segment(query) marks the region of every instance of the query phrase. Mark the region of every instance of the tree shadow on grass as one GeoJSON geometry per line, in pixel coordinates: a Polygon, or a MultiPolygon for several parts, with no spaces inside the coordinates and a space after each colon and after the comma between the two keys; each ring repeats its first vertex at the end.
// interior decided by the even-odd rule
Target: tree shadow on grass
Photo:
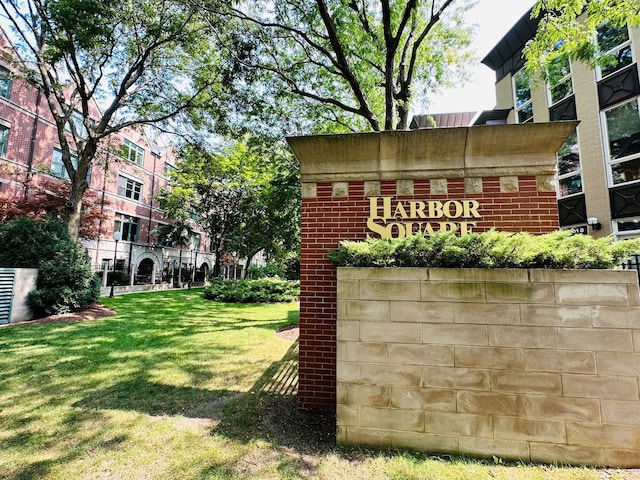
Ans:
{"type": "Polygon", "coordinates": [[[283,447],[293,449],[302,454],[329,450],[335,446],[335,413],[314,413],[302,411],[297,408],[297,367],[298,343],[294,342],[281,360],[272,363],[248,392],[240,392],[229,389],[208,390],[196,388],[160,384],[150,381],[144,373],[102,389],[95,390],[72,406],[87,409],[113,409],[134,411],[151,415],[181,415],[186,417],[211,419],[216,421],[216,425],[212,430],[212,435],[220,435],[243,443],[261,440],[283,447]]]}

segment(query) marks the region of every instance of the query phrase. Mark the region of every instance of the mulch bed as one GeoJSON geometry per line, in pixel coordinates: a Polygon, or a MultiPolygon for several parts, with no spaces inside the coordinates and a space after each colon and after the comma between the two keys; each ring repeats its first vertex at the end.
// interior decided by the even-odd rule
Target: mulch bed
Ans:
{"type": "Polygon", "coordinates": [[[290,341],[297,341],[299,334],[299,324],[295,324],[280,328],[276,331],[276,335],[281,338],[290,341]]]}
{"type": "Polygon", "coordinates": [[[19,326],[50,323],[66,323],[86,321],[112,316],[118,313],[113,310],[96,303],[95,303],[85,309],[80,311],[63,314],[54,315],[27,321],[12,323],[0,326],[0,327],[19,326]]]}

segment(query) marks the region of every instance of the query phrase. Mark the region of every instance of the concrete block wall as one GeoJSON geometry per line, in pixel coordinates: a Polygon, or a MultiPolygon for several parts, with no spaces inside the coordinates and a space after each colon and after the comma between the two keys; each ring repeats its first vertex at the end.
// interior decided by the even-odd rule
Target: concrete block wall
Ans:
{"type": "Polygon", "coordinates": [[[636,272],[591,270],[583,271],[386,268],[339,268],[337,274],[337,428],[339,444],[413,449],[426,452],[494,456],[519,460],[634,467],[640,467],[640,297],[636,272]]]}

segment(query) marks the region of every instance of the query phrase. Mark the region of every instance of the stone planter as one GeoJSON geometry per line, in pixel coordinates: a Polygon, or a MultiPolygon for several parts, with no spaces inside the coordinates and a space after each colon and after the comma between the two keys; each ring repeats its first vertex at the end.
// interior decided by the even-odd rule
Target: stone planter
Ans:
{"type": "Polygon", "coordinates": [[[339,444],[413,449],[426,452],[464,454],[536,461],[631,467],[640,467],[640,298],[637,275],[629,271],[580,270],[572,271],[394,268],[339,268],[337,304],[337,419],[339,444]]]}

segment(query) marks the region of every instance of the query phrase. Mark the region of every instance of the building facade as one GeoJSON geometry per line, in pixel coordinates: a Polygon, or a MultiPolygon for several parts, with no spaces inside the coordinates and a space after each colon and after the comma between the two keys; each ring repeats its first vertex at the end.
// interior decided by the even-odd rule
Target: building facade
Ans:
{"type": "MultiPolygon", "coordinates": [[[[95,269],[121,271],[128,284],[143,283],[177,282],[176,272],[181,271],[184,280],[191,271],[191,278],[204,279],[214,264],[214,257],[210,252],[210,240],[201,232],[195,235],[189,245],[180,249],[165,245],[152,233],[159,225],[170,223],[155,196],[167,183],[169,172],[176,168],[172,146],[151,138],[147,130],[131,128],[123,131],[109,139],[98,154],[90,172],[89,189],[94,199],[100,199],[101,218],[98,237],[92,240],[80,239],[88,254],[95,269]]],[[[0,196],[25,199],[30,193],[49,182],[64,181],[68,176],[61,159],[61,152],[55,125],[44,96],[28,81],[14,74],[10,59],[17,58],[12,45],[0,28],[0,196]]],[[[95,105],[96,118],[100,112],[95,105]]]]}
{"type": "Polygon", "coordinates": [[[558,153],[557,186],[559,220],[562,228],[598,236],[612,235],[618,240],[640,236],[640,83],[638,79],[637,59],[640,54],[640,29],[602,25],[594,39],[599,50],[611,54],[612,64],[594,69],[580,62],[574,61],[554,65],[548,75],[549,81],[529,78],[525,72],[522,51],[526,42],[534,36],[538,22],[527,14],[520,19],[481,62],[496,72],[496,111],[505,113],[504,118],[507,123],[519,123],[576,120],[580,122],[575,134],[570,137],[558,153]]]}

